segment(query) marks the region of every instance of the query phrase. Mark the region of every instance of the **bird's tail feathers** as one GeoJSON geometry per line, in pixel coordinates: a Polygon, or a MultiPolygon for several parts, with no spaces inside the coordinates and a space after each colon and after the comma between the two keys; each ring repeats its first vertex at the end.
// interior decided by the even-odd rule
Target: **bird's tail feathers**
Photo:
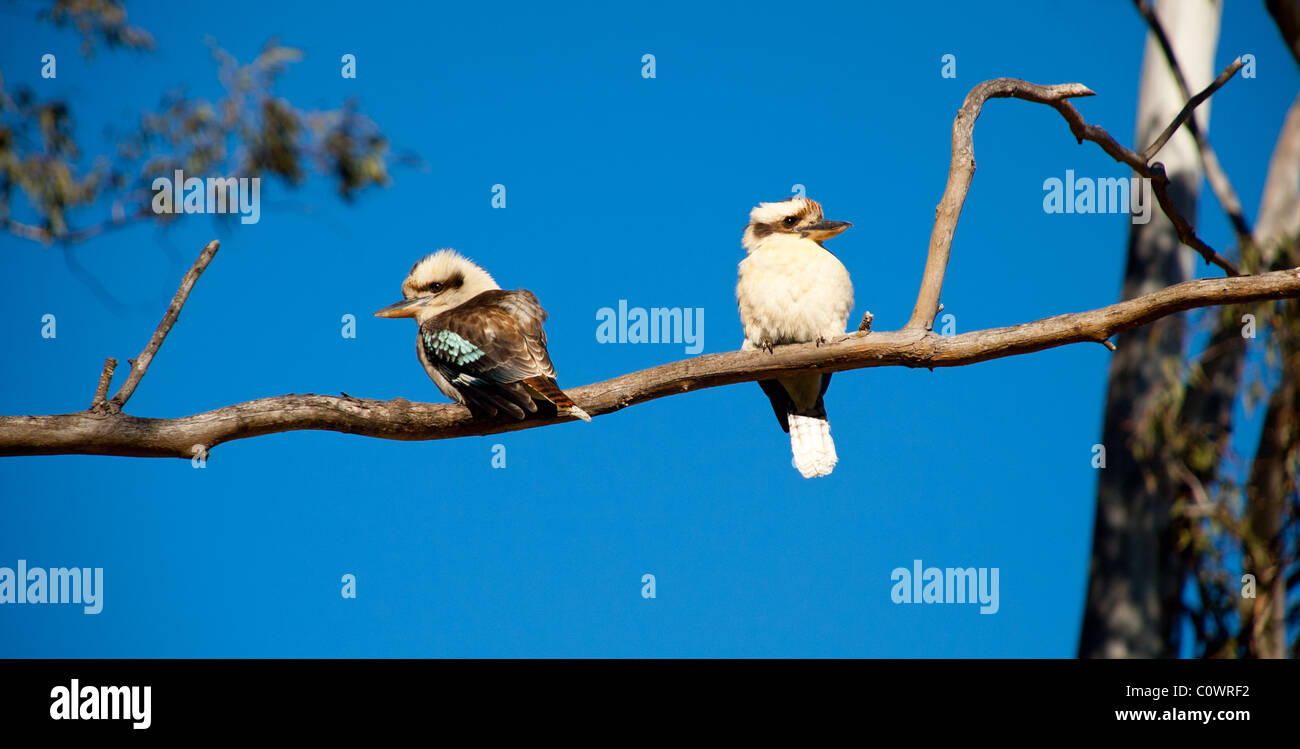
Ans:
{"type": "Polygon", "coordinates": [[[819,401],[816,409],[802,414],[792,412],[788,414],[789,431],[794,464],[804,478],[819,477],[829,475],[839,460],[830,433],[830,426],[824,408],[819,401]]]}
{"type": "Polygon", "coordinates": [[[536,412],[537,407],[525,389],[517,386],[481,387],[465,387],[459,390],[460,400],[477,417],[494,417],[502,413],[521,420],[525,418],[527,412],[536,412]]]}
{"type": "Polygon", "coordinates": [[[588,422],[592,421],[590,415],[574,403],[558,386],[555,381],[548,377],[539,376],[525,379],[523,382],[545,399],[555,405],[560,412],[588,422]]]}

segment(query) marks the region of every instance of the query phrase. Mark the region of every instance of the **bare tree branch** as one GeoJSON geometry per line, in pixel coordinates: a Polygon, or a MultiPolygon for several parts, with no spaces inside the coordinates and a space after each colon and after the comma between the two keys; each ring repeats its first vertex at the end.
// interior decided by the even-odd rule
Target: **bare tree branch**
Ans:
{"type": "Polygon", "coordinates": [[[1151,180],[1152,189],[1162,210],[1173,224],[1181,241],[1199,252],[1207,263],[1216,265],[1230,275],[1241,275],[1235,266],[1196,235],[1194,229],[1175,207],[1169,193],[1170,182],[1162,163],[1156,162],[1148,165],[1140,155],[1118,143],[1102,128],[1086,123],[1079,112],[1067,100],[1052,104],[1069,123],[1072,132],[1079,141],[1088,140],[1098,144],[1113,158],[1131,167],[1142,176],[1151,180]]]}
{"type": "Polygon", "coordinates": [[[0,219],[0,228],[19,238],[27,239],[47,245],[57,242],[66,245],[81,242],[115,229],[126,228],[155,215],[146,201],[144,206],[129,213],[121,212],[115,205],[112,217],[88,226],[61,234],[56,234],[45,227],[21,223],[8,218],[0,219]]]}
{"type": "Polygon", "coordinates": [[[204,248],[189,271],[185,275],[164,316],[147,345],[138,357],[131,361],[131,369],[125,382],[108,403],[110,410],[119,411],[131,396],[148,369],[153,358],[178,318],[181,310],[198,278],[203,272],[219,248],[219,240],[212,240],[204,248]]]}
{"type": "MultiPolygon", "coordinates": [[[[1176,83],[1183,98],[1190,100],[1175,121],[1184,121],[1188,130],[1193,137],[1210,185],[1233,226],[1239,242],[1248,243],[1253,233],[1246,218],[1239,199],[1206,136],[1194,117],[1189,116],[1198,104],[1227,82],[1245,64],[1239,59],[1229,66],[1210,86],[1195,97],[1191,96],[1190,89],[1169,39],[1154,11],[1147,0],[1133,0],[1156,38],[1169,65],[1176,83]]],[[[1172,124],[1143,155],[1147,163],[1177,128],[1172,124]]]]}
{"type": "MultiPolygon", "coordinates": [[[[1187,103],[1174,119],[1148,148],[1142,152],[1141,157],[1143,161],[1148,162],[1153,158],[1179,128],[1190,121],[1191,116],[1196,107],[1230,80],[1243,66],[1243,62],[1239,58],[1222,72],[1208,87],[1189,99],[1187,103]]],[[[1174,74],[1181,80],[1183,74],[1179,71],[1174,74]]],[[[1199,130],[1196,126],[1189,124],[1189,129],[1195,128],[1199,130]]]]}
{"type": "Polygon", "coordinates": [[[910,330],[930,330],[938,311],[940,296],[955,230],[975,169],[973,150],[973,128],[985,102],[990,98],[1018,98],[1039,103],[1058,104],[1071,97],[1091,96],[1095,93],[1081,84],[1065,84],[1053,86],[1041,86],[1010,78],[1000,78],[977,84],[967,96],[953,123],[951,141],[952,153],[948,179],[942,199],[938,206],[920,291],[910,319],[904,328],[910,330]]]}
{"type": "MultiPolygon", "coordinates": [[[[1016,98],[1052,106],[1064,117],[1078,142],[1089,140],[1101,146],[1106,153],[1150,180],[1159,205],[1174,225],[1182,242],[1198,251],[1206,261],[1221,268],[1230,275],[1240,275],[1235,266],[1198,237],[1189,222],[1178,212],[1169,196],[1169,180],[1162,163],[1149,164],[1149,159],[1120,144],[1101,127],[1086,123],[1069,98],[1095,95],[1091,90],[1080,84],[1042,86],[1011,78],[1000,78],[977,84],[967,96],[953,124],[951,145],[952,149],[949,176],[942,199],[937,207],[922,284],[911,316],[904,330],[931,330],[936,315],[956,225],[974,174],[973,129],[985,102],[991,98],[1016,98]]],[[[1242,64],[1237,60],[1219,77],[1223,79],[1190,101],[1174,122],[1185,119],[1192,109],[1229,80],[1242,64]]]]}
{"type": "Polygon", "coordinates": [[[37,226],[18,222],[6,217],[0,219],[0,226],[6,231],[18,237],[44,243],[48,243],[51,238],[50,233],[44,228],[37,226]]]}
{"type": "MultiPolygon", "coordinates": [[[[592,416],[611,413],[641,402],[707,388],[766,379],[798,371],[830,372],[884,366],[927,368],[960,366],[1081,342],[1101,342],[1114,334],[1187,309],[1239,302],[1300,297],[1299,268],[1253,276],[1189,281],[1092,311],[1057,316],[1019,325],[945,337],[918,329],[846,335],[824,345],[807,344],[778,347],[773,353],[741,351],[707,355],[671,363],[568,391],[575,401],[592,416]]],[[[397,440],[432,440],[515,431],[568,421],[567,417],[541,417],[518,421],[506,419],[474,419],[464,407],[319,395],[285,395],[246,402],[176,419],[142,418],[119,413],[106,415],[86,412],[59,415],[0,417],[0,456],[59,454],[100,454],[149,457],[188,457],[228,441],[293,430],[326,430],[397,440]]]]}

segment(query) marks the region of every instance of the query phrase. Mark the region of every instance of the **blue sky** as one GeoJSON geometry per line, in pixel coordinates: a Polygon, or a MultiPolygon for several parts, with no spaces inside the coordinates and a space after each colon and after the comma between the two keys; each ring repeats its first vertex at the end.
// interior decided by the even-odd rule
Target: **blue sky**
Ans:
{"type": "MultiPolygon", "coordinates": [[[[310,392],[444,402],[413,357],[413,324],[369,316],[398,297],[402,276],[423,253],[453,246],[485,266],[505,288],[531,288],[552,314],[547,328],[561,386],[582,385],[684,357],[684,344],[598,344],[596,310],[617,305],[704,308],[704,353],[734,350],[742,340],[733,292],[742,230],[754,203],[787,198],[796,182],[852,230],[827,243],[852,273],[857,298],[850,325],[871,309],[877,330],[900,328],[910,314],[947,168],[952,117],[973,84],[997,76],[1088,84],[1099,96],[1077,102],[1086,118],[1131,144],[1144,26],[1127,1],[1079,10],[1072,3],[791,5],[787,3],[432,6],[402,10],[316,3],[131,4],[131,19],[154,33],[159,51],[79,57],[77,40],[6,6],[0,62],[7,83],[70,99],[86,146],[178,85],[213,99],[221,94],[203,38],[209,35],[246,62],[272,34],[305,53],[276,89],[299,106],[333,108],[352,95],[398,146],[418,152],[428,169],[395,168],[393,185],[344,205],[321,180],[296,191],[267,181],[259,224],[218,229],[204,217],[118,231],[75,248],[76,260],[122,303],[109,307],[71,274],[64,250],[2,236],[0,414],[59,413],[85,409],[106,355],[123,361],[139,352],[197,251],[214,235],[224,242],[127,410],[141,416],[176,417],[262,396],[310,392]],[[40,79],[39,57],[57,54],[58,79],[40,79]],[[357,79],[338,75],[343,53],[357,55],[357,79]],[[57,339],[40,337],[42,314],[57,315],[57,339]],[[957,79],[940,77],[941,56],[957,55],[957,79]],[[357,315],[356,339],[340,336],[342,315],[357,315]],[[507,208],[492,209],[492,185],[507,186],[507,208]],[[656,79],[640,77],[644,53],[656,55],[656,79]]],[[[789,445],[756,384],[718,388],[655,401],[582,423],[450,441],[403,443],[324,432],[293,432],[220,445],[202,470],[183,460],[74,456],[0,459],[0,565],[104,567],[105,609],[95,617],[65,606],[0,607],[0,656],[1073,656],[1081,617],[1096,483],[1091,448],[1099,437],[1108,352],[1092,344],[935,372],[888,368],[837,373],[826,400],[841,461],[830,478],[806,482],[790,466],[789,445]],[[894,605],[889,573],[913,563],[1000,569],[1000,611],[983,616],[971,605],[894,605]],[[357,575],[357,598],[342,598],[340,577],[357,575]],[[641,597],[644,573],[656,575],[656,599],[641,597]],[[491,467],[495,444],[506,446],[506,469],[491,467]]],[[[1079,147],[1051,108],[1015,101],[992,101],[976,126],[977,172],[956,237],[943,300],[961,333],[1115,302],[1124,260],[1127,216],[1043,214],[1044,178],[1129,175],[1091,143],[1079,147]]],[[[1252,217],[1274,137],[1299,81],[1261,3],[1232,3],[1224,19],[1216,70],[1244,51],[1257,56],[1258,78],[1235,80],[1213,98],[1210,136],[1252,217]]],[[[1232,232],[1207,190],[1199,230],[1214,247],[1228,248],[1232,232]]]]}

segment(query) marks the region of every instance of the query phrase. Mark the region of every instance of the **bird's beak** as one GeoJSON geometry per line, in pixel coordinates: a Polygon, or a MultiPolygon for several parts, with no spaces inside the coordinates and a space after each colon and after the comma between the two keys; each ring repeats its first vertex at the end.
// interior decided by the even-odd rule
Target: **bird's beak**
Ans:
{"type": "Polygon", "coordinates": [[[853,225],[848,222],[823,220],[804,227],[800,230],[801,236],[814,239],[816,241],[821,241],[835,236],[853,225]]]}
{"type": "Polygon", "coordinates": [[[374,313],[375,317],[393,318],[414,317],[422,306],[432,298],[431,296],[424,296],[402,301],[388,306],[374,313]]]}

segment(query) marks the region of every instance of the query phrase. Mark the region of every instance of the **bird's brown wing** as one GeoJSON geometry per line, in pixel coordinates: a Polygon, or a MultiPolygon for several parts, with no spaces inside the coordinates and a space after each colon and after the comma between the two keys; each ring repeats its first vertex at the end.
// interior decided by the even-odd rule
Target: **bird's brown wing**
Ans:
{"type": "Polygon", "coordinates": [[[546,352],[544,335],[540,329],[546,315],[531,293],[494,290],[479,295],[465,304],[427,321],[419,328],[424,355],[464,398],[473,411],[491,416],[501,410],[522,419],[526,412],[535,412],[538,407],[521,381],[539,376],[554,377],[554,369],[546,352]]]}
{"type": "Polygon", "coordinates": [[[540,374],[554,379],[556,372],[547,349],[547,340],[543,324],[547,320],[548,315],[535,295],[530,291],[522,289],[515,291],[505,291],[487,292],[495,297],[497,306],[511,315],[517,322],[528,351],[540,374]]]}

